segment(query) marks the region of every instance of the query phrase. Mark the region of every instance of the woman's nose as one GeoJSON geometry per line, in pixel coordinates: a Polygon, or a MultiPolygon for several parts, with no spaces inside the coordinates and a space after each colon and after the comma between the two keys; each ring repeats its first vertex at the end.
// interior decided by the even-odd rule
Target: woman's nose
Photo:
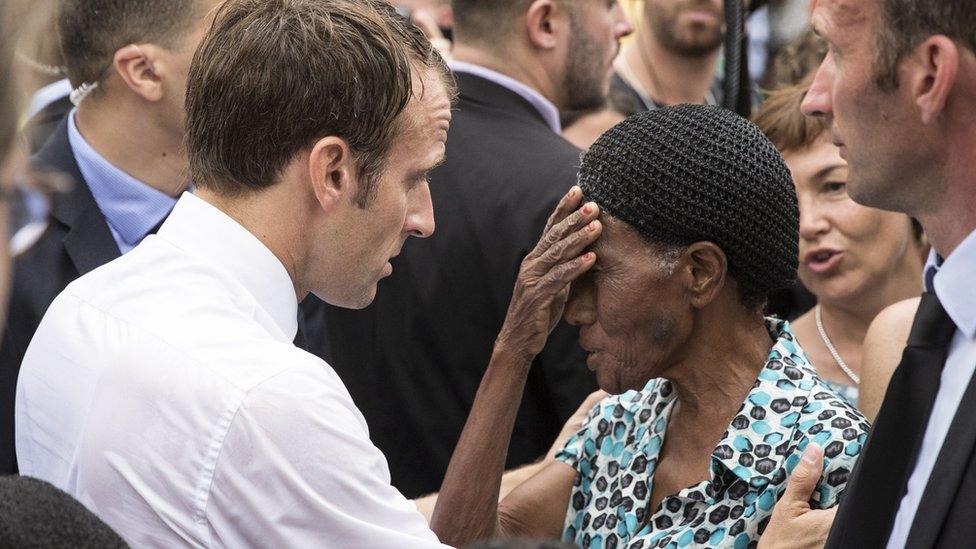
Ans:
{"type": "Polygon", "coordinates": [[[564,311],[564,318],[567,323],[576,326],[591,324],[595,321],[595,317],[594,310],[592,306],[592,291],[591,284],[586,281],[577,281],[571,287],[569,296],[564,311]]]}

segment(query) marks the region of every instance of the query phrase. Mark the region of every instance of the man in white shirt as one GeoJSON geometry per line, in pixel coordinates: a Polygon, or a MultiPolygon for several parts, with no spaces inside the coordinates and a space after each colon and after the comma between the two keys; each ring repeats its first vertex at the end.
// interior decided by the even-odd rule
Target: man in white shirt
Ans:
{"type": "MultiPolygon", "coordinates": [[[[441,544],[413,505],[391,486],[386,459],[369,441],[367,426],[339,378],[327,364],[295,347],[298,301],[310,292],[332,304],[354,308],[368,306],[408,236],[427,237],[435,230],[427,173],[443,160],[453,89],[447,68],[416,28],[401,24],[390,7],[379,0],[230,0],[220,10],[190,69],[187,100],[187,147],[197,192],[183,195],[163,227],[126,255],[76,280],[53,302],[27,352],[17,389],[17,447],[22,473],[46,480],[74,495],[135,546],[432,547],[441,544]]],[[[588,206],[551,227],[531,260],[497,353],[488,369],[497,377],[524,375],[533,357],[525,353],[552,328],[553,301],[565,298],[567,283],[593,265],[593,254],[579,255],[598,235],[595,206],[588,206]]],[[[563,202],[561,217],[566,217],[582,195],[575,187],[563,202]]],[[[438,502],[442,518],[457,501],[438,502]]]]}
{"type": "MultiPolygon", "coordinates": [[[[925,291],[901,363],[893,375],[873,429],[831,528],[832,515],[825,511],[809,511],[809,490],[793,489],[779,504],[761,545],[792,547],[822,544],[830,526],[829,548],[971,546],[976,535],[972,512],[976,502],[976,463],[973,459],[976,429],[976,299],[972,284],[976,270],[976,117],[972,112],[976,92],[976,11],[970,3],[950,0],[821,0],[814,2],[811,24],[829,45],[828,53],[813,81],[802,108],[806,114],[824,117],[851,170],[847,186],[852,198],[868,206],[908,213],[920,221],[934,250],[926,270],[925,291]]],[[[811,454],[790,481],[808,489],[819,457],[811,454]]]]}

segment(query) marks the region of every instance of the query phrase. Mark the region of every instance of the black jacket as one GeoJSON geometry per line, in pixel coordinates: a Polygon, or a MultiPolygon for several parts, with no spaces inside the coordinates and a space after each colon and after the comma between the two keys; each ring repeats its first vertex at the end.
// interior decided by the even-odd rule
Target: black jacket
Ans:
{"type": "Polygon", "coordinates": [[[75,181],[71,191],[54,199],[48,227],[35,245],[15,259],[12,290],[5,329],[0,347],[0,474],[16,473],[14,438],[14,405],[17,375],[26,350],[46,310],[57,295],[71,282],[80,276],[120,256],[120,252],[104,218],[82,177],[69,142],[67,118],[63,118],[48,141],[32,160],[39,167],[61,171],[75,181]]]}
{"type": "MultiPolygon", "coordinates": [[[[437,229],[430,239],[410,239],[394,262],[394,275],[380,282],[376,301],[364,311],[351,311],[306,302],[303,323],[310,350],[325,358],[339,373],[366,418],[372,439],[389,460],[393,484],[409,498],[438,489],[468,413],[506,313],[521,260],[537,243],[551,210],[576,180],[580,151],[553,132],[533,106],[510,90],[474,75],[456,74],[461,94],[448,135],[446,162],[431,174],[430,183],[437,229]]],[[[545,453],[564,422],[596,386],[577,341],[578,330],[560,323],[533,365],[514,431],[507,465],[511,467],[535,460],[545,453]]]]}

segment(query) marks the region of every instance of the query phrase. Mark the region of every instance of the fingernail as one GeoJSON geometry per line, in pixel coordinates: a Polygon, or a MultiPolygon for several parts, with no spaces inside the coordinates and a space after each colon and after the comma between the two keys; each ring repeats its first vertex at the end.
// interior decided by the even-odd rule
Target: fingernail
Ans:
{"type": "Polygon", "coordinates": [[[582,207],[582,212],[587,215],[591,212],[591,208],[589,202],[582,207]]]}
{"type": "Polygon", "coordinates": [[[596,231],[598,226],[598,222],[595,220],[588,224],[588,231],[590,232],[594,232],[596,231]]]}
{"type": "Polygon", "coordinates": [[[812,464],[816,462],[820,451],[820,447],[813,443],[807,444],[807,446],[802,456],[802,460],[810,464],[812,464]]]}

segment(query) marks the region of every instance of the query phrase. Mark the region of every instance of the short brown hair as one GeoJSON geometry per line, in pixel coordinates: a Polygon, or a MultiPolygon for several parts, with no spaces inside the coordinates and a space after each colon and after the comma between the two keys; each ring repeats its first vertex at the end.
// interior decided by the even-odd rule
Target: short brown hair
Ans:
{"type": "Polygon", "coordinates": [[[898,65],[908,52],[929,37],[935,35],[945,35],[976,54],[976,10],[970,0],[880,0],[882,7],[881,23],[876,34],[877,48],[878,53],[875,59],[874,76],[876,86],[885,91],[892,91],[898,87],[898,65]]]}
{"type": "Polygon", "coordinates": [[[799,108],[810,86],[810,81],[808,77],[804,82],[771,92],[753,117],[753,121],[773,143],[780,152],[801,150],[811,145],[829,129],[821,117],[812,117],[804,115],[799,108]]]}
{"type": "Polygon", "coordinates": [[[186,99],[188,156],[195,185],[236,196],[273,185],[284,168],[299,151],[321,137],[332,135],[346,139],[357,160],[362,185],[356,202],[363,208],[375,193],[375,184],[390,147],[400,128],[399,119],[412,94],[412,67],[435,69],[445,80],[450,78],[446,65],[420,31],[400,18],[389,4],[379,0],[230,0],[219,10],[212,29],[195,54],[190,70],[186,99]]]}
{"type": "Polygon", "coordinates": [[[58,17],[58,28],[67,74],[73,86],[100,81],[111,66],[116,51],[130,44],[148,42],[170,47],[194,27],[191,23],[200,13],[199,0],[63,0],[58,17]]]}
{"type": "Polygon", "coordinates": [[[486,45],[496,45],[512,31],[516,17],[527,9],[532,0],[451,0],[454,23],[454,35],[458,41],[480,43],[486,45]]]}

